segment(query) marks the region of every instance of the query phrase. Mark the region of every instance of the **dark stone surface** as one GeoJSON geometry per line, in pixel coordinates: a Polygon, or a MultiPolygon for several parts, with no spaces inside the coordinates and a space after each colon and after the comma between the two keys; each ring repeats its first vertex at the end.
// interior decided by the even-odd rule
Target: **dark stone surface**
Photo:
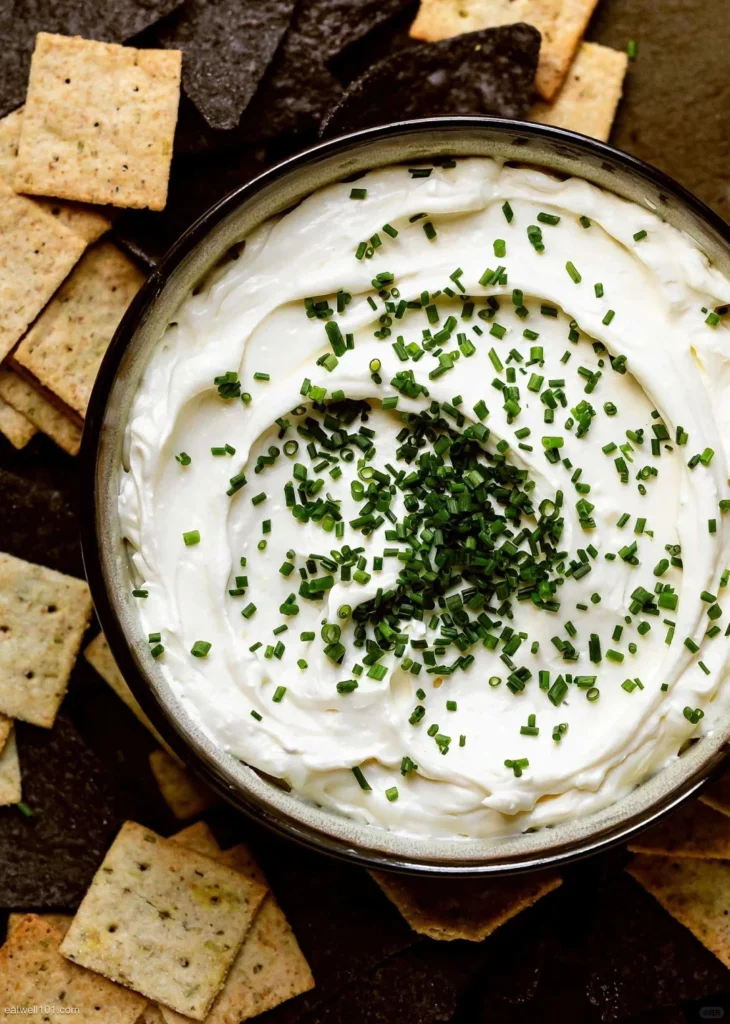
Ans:
{"type": "MultiPolygon", "coordinates": [[[[262,1024],[537,1024],[557,1022],[575,1024],[681,1024],[730,1015],[730,973],[622,870],[627,856],[620,850],[567,868],[563,886],[480,944],[433,942],[413,935],[365,872],[315,855],[279,839],[223,808],[211,820],[222,837],[251,841],[313,967],[318,988],[262,1017],[262,1024]]],[[[120,819],[128,815],[168,835],[176,828],[150,776],[146,757],[154,742],[82,659],[75,669],[60,724],[52,734],[28,726],[18,729],[26,797],[37,816],[26,820],[13,808],[0,812],[0,905],[9,908],[74,908],[120,819]]],[[[612,141],[662,167],[727,216],[730,142],[726,124],[730,101],[730,20],[725,0],[602,0],[587,37],[621,48],[630,37],[640,44],[612,141]]],[[[0,548],[77,575],[82,571],[74,511],[78,483],[75,463],[40,437],[19,454],[0,436],[0,548]]],[[[119,224],[128,242],[154,258],[208,204],[270,160],[315,137],[315,119],[296,138],[250,147],[239,130],[218,134],[207,127],[189,102],[183,101],[170,209],[162,214],[124,216],[119,224]]],[[[335,93],[371,62],[403,43],[404,18],[397,35],[388,28],[355,44],[329,61],[335,93]]],[[[305,73],[319,67],[312,57],[305,73]]]]}

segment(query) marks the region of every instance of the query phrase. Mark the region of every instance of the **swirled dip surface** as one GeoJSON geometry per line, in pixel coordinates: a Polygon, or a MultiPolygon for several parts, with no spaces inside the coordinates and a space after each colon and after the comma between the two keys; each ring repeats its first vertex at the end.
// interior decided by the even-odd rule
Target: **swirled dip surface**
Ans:
{"type": "Polygon", "coordinates": [[[721,306],[730,288],[692,241],[647,211],[577,179],[562,181],[537,171],[473,158],[414,177],[405,166],[377,170],[354,184],[331,185],[247,238],[245,249],[185,300],[156,347],[133,404],[120,498],[121,516],[138,575],[140,631],[161,634],[158,663],[189,712],[222,748],[292,785],[303,798],[383,827],[431,836],[493,836],[584,815],[618,799],[675,756],[726,687],[728,530],[721,503],[728,498],[729,338],[721,306]]]}

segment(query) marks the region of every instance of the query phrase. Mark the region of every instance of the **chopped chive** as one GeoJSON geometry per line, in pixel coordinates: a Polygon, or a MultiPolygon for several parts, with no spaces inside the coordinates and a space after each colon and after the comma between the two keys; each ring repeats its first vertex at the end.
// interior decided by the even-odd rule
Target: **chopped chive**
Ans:
{"type": "Polygon", "coordinates": [[[200,640],[194,642],[190,652],[194,657],[203,658],[207,656],[212,646],[211,642],[200,640]]]}
{"type": "Polygon", "coordinates": [[[194,530],[186,532],[182,534],[184,542],[186,546],[191,546],[195,545],[199,543],[201,538],[198,530],[194,530]]]}
{"type": "Polygon", "coordinates": [[[352,200],[364,200],[367,196],[367,189],[363,188],[352,188],[348,197],[352,200]]]}

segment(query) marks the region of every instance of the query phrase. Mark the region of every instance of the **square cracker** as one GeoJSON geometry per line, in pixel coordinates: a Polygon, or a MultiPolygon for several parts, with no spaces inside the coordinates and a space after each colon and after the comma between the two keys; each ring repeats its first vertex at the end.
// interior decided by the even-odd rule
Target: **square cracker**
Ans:
{"type": "Polygon", "coordinates": [[[91,203],[160,210],[165,206],[180,92],[181,52],[174,50],[145,50],[41,32],[37,35],[24,110],[14,187],[19,191],[91,203]]]}
{"type": "Polygon", "coordinates": [[[52,726],[66,689],[71,671],[91,614],[91,597],[84,581],[0,552],[0,712],[48,728],[52,726]]]}
{"type": "Polygon", "coordinates": [[[42,210],[30,199],[18,195],[0,179],[0,236],[2,240],[0,251],[0,362],[7,355],[63,281],[81,256],[86,246],[84,241],[42,210]]]}
{"type": "Polygon", "coordinates": [[[177,820],[185,820],[199,815],[215,803],[215,796],[203,783],[189,773],[181,763],[164,750],[155,750],[149,756],[150,766],[163,798],[177,820]]]}
{"type": "Polygon", "coordinates": [[[112,655],[104,634],[100,632],[87,646],[84,651],[84,656],[102,678],[147,729],[161,743],[165,743],[133,695],[122,675],[112,655]]]}
{"type": "Polygon", "coordinates": [[[730,968],[730,865],[727,861],[684,858],[679,860],[640,854],[635,856],[626,869],[671,915],[694,934],[696,938],[726,966],[730,968]]]}
{"type": "Polygon", "coordinates": [[[37,432],[36,427],[26,417],[0,396],[0,431],[17,450],[25,447],[37,432]]]}
{"type": "Polygon", "coordinates": [[[120,320],[145,278],[133,262],[109,241],[102,241],[90,249],[14,352],[14,360],[32,374],[80,416],[84,416],[99,366],[120,320]]]}
{"type": "MultiPolygon", "coordinates": [[[[67,203],[53,199],[36,199],[35,202],[48,213],[55,217],[66,227],[88,243],[95,241],[111,227],[111,220],[101,211],[82,204],[67,203]]],[[[17,165],[17,158],[22,122],[22,107],[0,119],[0,177],[12,188],[17,165]]]]}
{"type": "Polygon", "coordinates": [[[553,100],[565,77],[598,0],[422,0],[416,17],[409,34],[416,39],[434,41],[481,29],[525,22],[537,28],[542,36],[539,65],[535,79],[535,89],[540,96],[548,101],[553,100]]]}
{"type": "Polygon", "coordinates": [[[12,728],[0,752],[0,806],[6,806],[19,803],[21,799],[21,776],[15,734],[15,730],[12,728]]]}
{"type": "Polygon", "coordinates": [[[472,879],[446,879],[407,877],[372,871],[371,876],[395,906],[413,930],[437,940],[463,939],[478,942],[488,936],[501,925],[561,885],[562,879],[558,874],[552,873],[501,879],[495,882],[472,879]]]}
{"type": "Polygon", "coordinates": [[[684,804],[638,836],[628,844],[628,849],[634,852],[667,856],[730,860],[730,819],[696,800],[684,804]]]}
{"type": "Polygon", "coordinates": [[[82,431],[26,381],[11,371],[0,368],[0,399],[11,406],[31,423],[31,425],[46,434],[60,447],[70,455],[76,455],[79,451],[82,431]]]}
{"type": "Polygon", "coordinates": [[[628,54],[594,43],[582,43],[571,66],[564,84],[552,103],[538,102],[534,104],[528,115],[529,120],[579,132],[603,141],[608,140],[623,89],[623,83],[628,65],[628,54]]]}
{"type": "Polygon", "coordinates": [[[243,878],[239,873],[170,840],[164,839],[134,822],[125,823],[96,874],[61,947],[63,954],[76,962],[198,1020],[203,1020],[224,981],[265,894],[266,888],[243,878]]]}
{"type": "MultiPolygon", "coordinates": [[[[291,927],[273,894],[268,892],[220,993],[206,1018],[206,1024],[236,1024],[262,1013],[312,988],[314,981],[308,964],[300,949],[291,927]]],[[[174,840],[206,853],[233,868],[248,878],[266,885],[266,880],[248,848],[242,845],[221,853],[210,832],[193,832],[197,825],[175,835],[174,840]],[[217,849],[211,853],[211,839],[217,849]]],[[[189,1024],[189,1019],[162,1006],[161,1011],[166,1024],[189,1024]]]]}
{"type": "Polygon", "coordinates": [[[144,998],[72,963],[62,956],[59,950],[65,926],[46,917],[26,915],[10,930],[6,943],[0,950],[0,1007],[28,1007],[49,1006],[55,1008],[41,1019],[52,1024],[63,1024],[74,1017],[80,1021],[98,1021],[104,1024],[134,1024],[145,1007],[144,998]]]}

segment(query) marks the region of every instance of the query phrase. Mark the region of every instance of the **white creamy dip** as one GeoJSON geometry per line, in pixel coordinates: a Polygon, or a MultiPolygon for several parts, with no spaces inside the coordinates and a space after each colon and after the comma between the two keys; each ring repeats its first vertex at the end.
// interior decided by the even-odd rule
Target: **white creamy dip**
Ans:
{"type": "MultiPolygon", "coordinates": [[[[726,698],[728,526],[718,503],[729,497],[730,333],[711,312],[730,297],[730,285],[688,238],[647,211],[576,178],[562,181],[534,169],[504,167],[489,159],[468,159],[417,178],[405,166],[376,170],[354,183],[330,185],[250,236],[240,256],[225,263],[183,304],[157,344],[132,406],[119,504],[138,579],[140,631],[162,634],[158,664],[189,713],[215,742],[249,764],[288,781],[302,797],[355,818],[411,834],[476,837],[513,833],[583,815],[613,802],[673,759],[718,695],[726,698]],[[368,462],[388,484],[419,467],[398,457],[403,413],[424,413],[435,401],[455,434],[483,421],[485,480],[500,441],[508,444],[507,465],[527,471],[533,514],[504,522],[505,507],[492,494],[487,539],[494,549],[516,534],[524,566],[534,559],[520,531],[536,529],[542,511],[565,519],[556,550],[567,553],[550,574],[559,611],[535,607],[526,582],[473,608],[456,601],[398,622],[396,646],[379,656],[374,674],[355,642],[357,622],[337,615],[395,590],[406,562],[384,550],[411,550],[388,519],[367,536],[351,525],[368,499],[351,494],[363,450],[351,442],[352,462],[317,441],[314,459],[296,426],[323,417],[300,392],[305,377],[315,386],[371,403],[370,414],[341,428],[375,447],[368,462]],[[285,485],[300,486],[295,463],[324,485],[309,502],[332,500],[344,523],[299,521],[286,504],[285,485]],[[345,581],[336,562],[307,562],[344,547],[365,549],[345,581]],[[331,371],[316,361],[332,352],[326,323],[354,337],[331,371]],[[234,370],[251,402],[221,397],[213,379],[234,370]],[[447,335],[417,360],[399,358],[392,343],[421,346],[446,325],[447,335]],[[408,399],[390,383],[405,370],[430,394],[408,399]],[[510,417],[495,379],[519,390],[517,415],[510,417]],[[320,602],[300,595],[301,571],[324,586],[320,602]],[[304,299],[328,300],[331,316],[307,316],[304,299]],[[378,233],[372,258],[355,258],[359,243],[378,233]],[[459,353],[442,374],[428,378],[440,364],[433,352],[459,353]],[[546,452],[544,438],[562,438],[555,463],[546,452]],[[280,454],[257,474],[254,466],[274,446],[280,454]],[[581,403],[588,428],[580,437],[574,409],[581,403]],[[399,308],[402,299],[417,304],[425,291],[429,308],[399,308]],[[505,268],[497,284],[478,283],[499,266],[505,268]],[[196,640],[211,645],[203,658],[190,654],[196,640]],[[353,296],[342,312],[337,311],[338,290],[353,296]],[[228,482],[243,470],[248,482],[237,490],[228,482]],[[186,546],[182,534],[198,530],[200,542],[186,546]],[[374,275],[392,274],[379,296],[374,275]],[[284,454],[287,441],[299,442],[295,456],[284,454]],[[657,584],[670,588],[658,609],[657,584]],[[382,408],[381,400],[398,396],[397,408],[382,408]],[[491,533],[495,515],[508,530],[491,533]],[[466,644],[463,621],[475,622],[466,644]],[[291,423],[282,439],[277,419],[291,423]],[[227,444],[236,454],[212,455],[227,444]]],[[[460,493],[472,494],[478,482],[460,469],[448,511],[446,531],[458,521],[460,493]]],[[[394,487],[388,510],[399,523],[409,514],[408,487],[394,487]]],[[[468,570],[447,596],[469,592],[468,570]]]]}

